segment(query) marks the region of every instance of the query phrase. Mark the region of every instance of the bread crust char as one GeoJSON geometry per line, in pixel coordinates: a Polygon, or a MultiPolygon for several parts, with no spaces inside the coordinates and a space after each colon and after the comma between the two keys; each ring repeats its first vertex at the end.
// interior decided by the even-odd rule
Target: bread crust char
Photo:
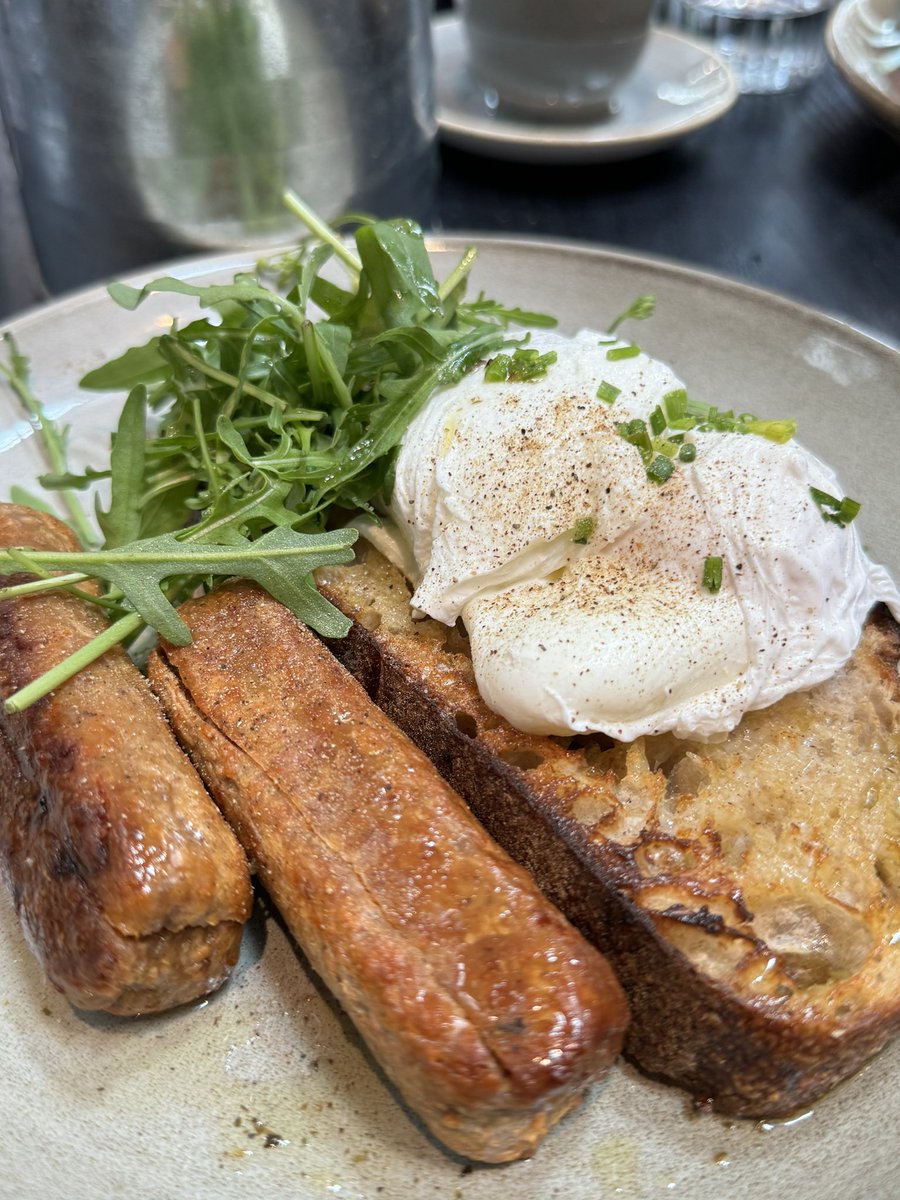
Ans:
{"type": "MultiPolygon", "coordinates": [[[[610,959],[625,990],[632,1015],[624,1051],[645,1073],[688,1089],[696,1102],[730,1114],[755,1117],[786,1115],[809,1103],[856,1070],[900,1028],[900,949],[891,938],[900,928],[900,896],[896,866],[900,828],[885,833],[885,855],[865,864],[867,899],[804,891],[787,897],[817,936],[822,912],[853,942],[852,961],[837,964],[789,953],[784,932],[776,928],[768,943],[760,933],[768,883],[747,903],[752,884],[722,829],[690,829],[690,787],[681,795],[672,780],[721,769],[696,746],[681,776],[648,767],[647,755],[673,752],[668,743],[617,748],[601,737],[566,746],[560,740],[521,734],[485,707],[478,694],[463,637],[432,622],[410,620],[406,581],[373,550],[357,565],[320,572],[321,592],[355,621],[349,637],[328,644],[387,714],[417,742],[502,846],[533,875],[543,891],[610,959]]],[[[875,612],[851,667],[870,694],[872,713],[884,728],[860,730],[863,738],[884,737],[887,786],[896,796],[900,719],[897,667],[900,635],[886,611],[875,612]]],[[[776,753],[782,742],[793,753],[813,736],[802,725],[804,698],[755,716],[727,763],[749,758],[752,737],[764,743],[768,720],[776,753]]],[[[809,830],[799,812],[781,836],[799,842],[816,872],[829,866],[828,836],[809,830]]],[[[771,803],[790,805],[791,797],[777,793],[771,803]]],[[[730,744],[708,754],[728,755],[730,744]]]]}
{"type": "MultiPolygon", "coordinates": [[[[219,987],[235,963],[251,900],[248,868],[241,850],[173,736],[145,680],[119,647],[21,714],[0,713],[0,863],[28,941],[52,981],[76,1007],[126,1015],[158,1011],[183,1003],[219,987]]],[[[0,602],[0,689],[6,697],[105,629],[100,611],[72,596],[49,592],[0,602]]],[[[70,531],[54,518],[13,505],[0,505],[0,545],[65,550],[79,548],[70,531]]],[[[28,580],[26,575],[0,578],[0,585],[28,580]]]]}
{"type": "Polygon", "coordinates": [[[258,587],[235,582],[181,608],[195,640],[186,648],[164,647],[150,659],[150,677],[183,743],[255,863],[265,885],[312,964],[349,1014],[380,1064],[412,1108],[443,1143],[468,1158],[499,1163],[531,1154],[550,1126],[579,1101],[587,1087],[605,1074],[620,1047],[627,1009],[608,965],[539,893],[530,877],[493,843],[428,761],[375,706],[314,636],[258,587]]]}

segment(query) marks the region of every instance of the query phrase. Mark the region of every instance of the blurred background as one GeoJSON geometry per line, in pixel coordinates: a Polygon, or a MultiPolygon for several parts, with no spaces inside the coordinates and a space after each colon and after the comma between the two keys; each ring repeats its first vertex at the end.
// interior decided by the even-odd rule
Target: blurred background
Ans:
{"type": "MultiPolygon", "coordinates": [[[[816,56],[808,78],[767,94],[742,94],[725,112],[645,150],[628,131],[615,146],[601,134],[567,159],[548,132],[542,150],[514,129],[502,154],[472,130],[461,140],[443,127],[441,91],[448,65],[436,54],[437,122],[443,134],[436,143],[429,22],[436,6],[439,21],[453,20],[449,3],[377,0],[355,6],[357,21],[348,21],[342,4],[312,5],[299,0],[183,0],[176,5],[90,0],[76,6],[45,0],[0,0],[0,93],[16,153],[0,130],[0,314],[8,315],[53,295],[161,257],[233,243],[237,227],[227,208],[199,222],[193,199],[208,187],[211,164],[167,177],[165,162],[230,137],[254,163],[252,177],[230,174],[226,188],[242,213],[241,237],[255,242],[284,236],[270,219],[273,198],[285,181],[300,185],[324,216],[358,203],[380,214],[406,212],[434,230],[572,238],[705,267],[804,301],[891,341],[900,338],[900,146],[890,107],[868,102],[864,88],[825,54],[825,27],[832,5],[815,1],[803,37],[816,56]],[[97,59],[92,82],[122,93],[115,112],[71,101],[80,85],[72,74],[72,46],[84,51],[95,33],[86,22],[92,11],[111,21],[110,47],[128,36],[126,13],[142,12],[141,56],[97,59]],[[189,72],[196,90],[207,79],[221,80],[223,63],[238,103],[198,104],[165,115],[166,142],[144,156],[144,175],[123,172],[122,129],[157,139],[171,94],[162,85],[166,72],[189,72]],[[312,57],[283,64],[274,119],[254,113],[254,72],[271,31],[259,20],[268,11],[293,22],[291,36],[279,44],[312,57]],[[139,188],[151,235],[117,227],[139,188]],[[164,39],[150,18],[178,10],[182,20],[175,56],[171,22],[164,39]],[[25,217],[22,189],[42,261],[38,265],[25,217]],[[29,45],[30,63],[21,62],[21,44],[29,45]],[[168,58],[153,58],[166,43],[168,58]]],[[[722,7],[718,0],[659,0],[655,20],[669,38],[717,38],[718,54],[736,72],[733,19],[697,10],[722,7]]]]}

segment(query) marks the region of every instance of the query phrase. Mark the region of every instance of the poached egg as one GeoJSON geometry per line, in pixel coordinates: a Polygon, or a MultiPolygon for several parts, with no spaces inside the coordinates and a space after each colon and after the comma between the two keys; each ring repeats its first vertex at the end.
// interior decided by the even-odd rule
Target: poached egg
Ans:
{"type": "Polygon", "coordinates": [[[676,736],[709,739],[735,728],[745,712],[770,705],[789,692],[813,686],[834,674],[851,656],[872,605],[885,600],[900,619],[900,595],[885,569],[867,560],[855,529],[824,520],[810,487],[841,497],[834,472],[796,442],[777,444],[753,433],[690,431],[696,458],[678,464],[666,483],[650,480],[639,451],[615,427],[636,417],[646,421],[665,395],[684,386],[668,366],[641,353],[609,356],[610,338],[587,330],[574,337],[535,333],[529,347],[557,355],[545,374],[524,382],[487,382],[481,367],[435,395],[406,431],[398,457],[390,514],[403,546],[400,556],[416,585],[412,605],[447,625],[462,617],[470,638],[476,682],[487,705],[525,732],[557,735],[602,732],[622,741],[671,730],[676,736]],[[714,593],[702,584],[709,557],[722,558],[722,586],[714,593]]]}

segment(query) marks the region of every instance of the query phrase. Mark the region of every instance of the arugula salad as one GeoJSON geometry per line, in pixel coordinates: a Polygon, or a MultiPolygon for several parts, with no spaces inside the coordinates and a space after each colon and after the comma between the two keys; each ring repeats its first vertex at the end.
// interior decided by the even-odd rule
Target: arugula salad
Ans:
{"type": "MultiPolygon", "coordinates": [[[[500,350],[528,342],[522,327],[555,326],[553,317],[506,306],[483,296],[465,300],[466,281],[477,253],[469,248],[443,283],[436,280],[421,230],[410,220],[349,219],[355,229],[353,246],[291,194],[285,200],[310,231],[297,249],[223,285],[196,285],[171,277],[156,278],[139,290],[116,282],[107,289],[116,303],[133,310],[154,292],[193,296],[208,313],[158,335],[83,377],[84,389],[128,391],[107,463],[74,474],[65,461],[65,432],[49,420],[29,384],[27,362],[7,334],[8,362],[0,367],[42,438],[51,470],[40,478],[42,488],[58,493],[85,550],[73,553],[0,549],[0,565],[38,578],[0,590],[0,598],[62,588],[108,610],[109,630],[6,701],[7,711],[22,710],[119,642],[138,649],[152,631],[179,645],[191,637],[175,606],[222,575],[254,579],[312,628],[327,636],[342,636],[350,623],[316,592],[311,573],[318,566],[351,561],[356,530],[339,527],[355,512],[377,515],[376,498],[390,492],[393,461],[404,430],[433,394],[500,350]],[[107,509],[95,506],[99,540],[78,493],[107,479],[110,498],[107,509]],[[343,268],[344,282],[334,282],[333,263],[343,268]],[[101,581],[101,590],[84,588],[89,580],[101,581]]],[[[621,319],[646,316],[653,306],[643,297],[621,319]]],[[[41,508],[44,500],[20,492],[14,498],[41,508]]]]}

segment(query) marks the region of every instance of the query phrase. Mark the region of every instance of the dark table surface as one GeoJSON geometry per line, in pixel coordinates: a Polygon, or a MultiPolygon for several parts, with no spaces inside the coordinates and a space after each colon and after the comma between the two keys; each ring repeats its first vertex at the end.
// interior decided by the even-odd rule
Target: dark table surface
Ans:
{"type": "Polygon", "coordinates": [[[518,166],[445,149],[438,214],[448,230],[461,228],[575,238],[683,261],[784,293],[896,341],[900,339],[900,145],[876,124],[830,64],[805,91],[777,96],[744,96],[721,120],[663,152],[635,161],[575,168],[518,166]]]}
{"type": "MultiPolygon", "coordinates": [[[[812,84],[792,95],[743,97],[725,117],[665,151],[631,162],[573,167],[527,167],[444,148],[435,208],[435,226],[445,229],[574,238],[708,268],[787,295],[845,319],[892,342],[900,342],[900,145],[882,130],[829,64],[812,84]]],[[[0,139],[0,318],[40,301],[44,294],[29,246],[8,146],[0,139]]]]}

